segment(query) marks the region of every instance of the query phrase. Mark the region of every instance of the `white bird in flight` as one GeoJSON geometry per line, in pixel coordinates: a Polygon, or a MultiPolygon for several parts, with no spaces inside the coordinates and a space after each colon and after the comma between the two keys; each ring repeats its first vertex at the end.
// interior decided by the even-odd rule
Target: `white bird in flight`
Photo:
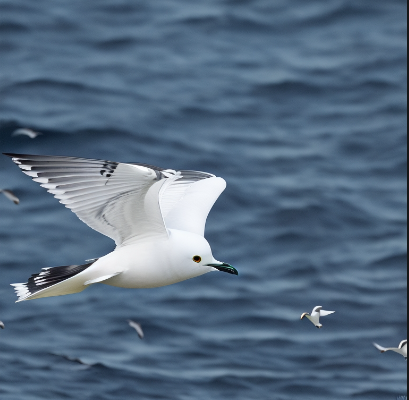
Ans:
{"type": "Polygon", "coordinates": [[[138,335],[140,339],[144,339],[144,333],[141,325],[138,323],[132,320],[127,320],[129,324],[130,327],[134,328],[138,335]]]}
{"type": "Polygon", "coordinates": [[[311,321],[317,328],[322,328],[323,324],[320,324],[320,317],[323,317],[335,313],[335,311],[328,311],[322,310],[322,306],[318,306],[313,309],[313,310],[311,314],[307,313],[303,313],[301,316],[301,320],[305,318],[305,317],[311,321]]]}
{"type": "Polygon", "coordinates": [[[238,275],[235,268],[214,258],[209,244],[204,237],[206,219],[213,205],[227,185],[223,179],[208,173],[193,171],[177,171],[141,164],[121,163],[101,160],[67,157],[6,154],[29,176],[39,183],[70,209],[84,222],[97,231],[113,239],[117,248],[107,255],[86,264],[47,268],[32,276],[27,283],[13,284],[18,297],[17,302],[81,292],[90,285],[100,283],[123,288],[154,288],[173,284],[214,271],[220,271],[238,275]]]}
{"type": "Polygon", "coordinates": [[[0,193],[3,193],[3,195],[15,204],[18,205],[20,202],[19,198],[10,190],[6,189],[0,189],[0,193]]]}
{"type": "Polygon", "coordinates": [[[22,128],[15,130],[12,134],[12,136],[20,136],[24,135],[29,137],[29,138],[33,139],[40,135],[42,135],[42,133],[34,131],[34,130],[27,128],[22,128]]]}
{"type": "Polygon", "coordinates": [[[407,340],[403,340],[400,344],[398,348],[385,348],[381,346],[376,343],[374,343],[374,346],[382,353],[389,352],[387,351],[392,351],[397,353],[401,355],[406,359],[407,359],[407,340]]]}
{"type": "Polygon", "coordinates": [[[5,329],[5,325],[1,320],[0,322],[0,327],[1,329],[5,329]]]}

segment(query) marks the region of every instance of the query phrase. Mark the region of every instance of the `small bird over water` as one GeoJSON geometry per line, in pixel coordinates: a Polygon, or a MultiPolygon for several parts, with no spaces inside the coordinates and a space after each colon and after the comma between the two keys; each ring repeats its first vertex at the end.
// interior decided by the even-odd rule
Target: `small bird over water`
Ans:
{"type": "Polygon", "coordinates": [[[322,310],[322,306],[318,306],[313,309],[313,310],[311,314],[307,313],[303,313],[301,316],[301,320],[305,318],[305,317],[311,321],[317,328],[322,328],[323,324],[320,324],[320,317],[323,317],[335,313],[335,311],[328,311],[322,310]]]}
{"type": "Polygon", "coordinates": [[[43,269],[40,273],[32,275],[26,283],[13,284],[18,297],[18,302],[27,300],[78,293],[96,282],[123,288],[154,288],[173,284],[214,271],[238,275],[237,270],[229,264],[218,261],[213,257],[210,245],[204,237],[206,219],[214,203],[227,186],[223,179],[204,172],[165,169],[138,163],[121,163],[103,160],[68,157],[6,154],[29,176],[39,183],[76,214],[84,222],[97,231],[113,239],[117,247],[112,253],[83,265],[74,265],[43,269]]]}
{"type": "Polygon", "coordinates": [[[22,128],[15,130],[12,134],[12,136],[23,136],[21,135],[27,136],[32,139],[36,138],[37,136],[42,135],[42,133],[34,131],[34,130],[27,128],[22,128]]]}
{"type": "Polygon", "coordinates": [[[129,326],[135,329],[140,339],[144,339],[144,333],[141,325],[138,323],[132,320],[127,320],[129,324],[129,326]]]}
{"type": "Polygon", "coordinates": [[[20,202],[19,198],[10,190],[6,189],[0,189],[0,193],[4,193],[2,194],[11,201],[15,203],[14,204],[18,205],[20,202]]]}
{"type": "Polygon", "coordinates": [[[407,360],[407,340],[403,340],[400,344],[398,348],[385,348],[381,346],[376,343],[374,343],[374,346],[382,353],[389,352],[387,351],[392,351],[397,353],[401,355],[407,360]]]}
{"type": "Polygon", "coordinates": [[[0,322],[0,327],[1,329],[5,329],[5,325],[1,320],[0,322]]]}

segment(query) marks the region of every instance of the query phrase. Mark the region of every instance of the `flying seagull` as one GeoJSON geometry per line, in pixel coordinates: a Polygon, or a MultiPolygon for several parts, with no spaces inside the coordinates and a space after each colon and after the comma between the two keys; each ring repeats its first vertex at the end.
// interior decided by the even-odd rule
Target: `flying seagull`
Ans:
{"type": "Polygon", "coordinates": [[[10,190],[6,189],[0,189],[0,193],[4,193],[2,194],[11,201],[15,203],[14,204],[18,205],[20,202],[19,198],[10,190]]]}
{"type": "Polygon", "coordinates": [[[144,339],[144,333],[141,325],[138,323],[132,320],[127,320],[129,324],[129,326],[135,329],[140,339],[144,339]]]}
{"type": "Polygon", "coordinates": [[[306,317],[308,319],[318,328],[322,328],[323,324],[320,324],[320,317],[323,317],[335,313],[335,311],[328,311],[322,310],[322,306],[318,306],[313,309],[313,310],[311,314],[307,313],[303,313],[301,316],[301,320],[306,317]]]}
{"type": "Polygon", "coordinates": [[[392,351],[404,356],[405,359],[407,359],[407,340],[403,340],[400,344],[398,348],[385,348],[381,346],[376,343],[374,343],[374,346],[382,353],[384,353],[388,351],[392,351]]]}
{"type": "Polygon", "coordinates": [[[1,320],[0,323],[0,327],[1,329],[5,329],[5,326],[3,322],[1,320]]]}
{"type": "Polygon", "coordinates": [[[51,355],[62,358],[68,361],[82,365],[88,367],[92,367],[93,365],[94,364],[90,364],[83,361],[79,358],[72,357],[62,354],[54,353],[50,353],[51,355]]]}
{"type": "Polygon", "coordinates": [[[27,128],[22,128],[15,130],[12,134],[12,136],[20,136],[24,135],[29,137],[29,138],[33,139],[40,135],[42,135],[42,133],[34,131],[34,130],[27,128]]]}
{"type": "Polygon", "coordinates": [[[206,219],[213,205],[227,185],[223,179],[204,172],[164,169],[139,163],[121,163],[102,160],[55,156],[45,156],[6,154],[29,176],[39,183],[70,209],[84,222],[97,231],[113,239],[116,244],[116,250],[103,257],[86,264],[47,268],[29,278],[27,283],[13,284],[18,297],[18,302],[27,300],[78,293],[93,284],[100,283],[123,288],[153,288],[169,285],[202,275],[212,271],[220,271],[238,275],[237,270],[227,263],[219,262],[214,258],[209,244],[204,237],[206,219]]]}

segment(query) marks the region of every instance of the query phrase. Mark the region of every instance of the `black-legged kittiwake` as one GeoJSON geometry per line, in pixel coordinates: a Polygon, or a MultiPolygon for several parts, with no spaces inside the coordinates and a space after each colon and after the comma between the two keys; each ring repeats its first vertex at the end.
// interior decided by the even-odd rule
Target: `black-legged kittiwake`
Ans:
{"type": "Polygon", "coordinates": [[[322,306],[318,306],[313,309],[313,310],[311,314],[307,313],[303,313],[301,316],[301,320],[306,317],[308,319],[318,328],[322,328],[323,324],[320,324],[320,317],[326,316],[335,313],[335,311],[328,311],[322,310],[322,306]]]}
{"type": "Polygon", "coordinates": [[[14,284],[19,301],[71,294],[81,292],[90,285],[97,283],[126,288],[154,288],[173,284],[217,270],[237,275],[237,270],[230,265],[216,260],[204,235],[206,219],[213,205],[227,185],[224,180],[209,173],[193,171],[177,171],[136,163],[121,163],[102,160],[55,156],[45,156],[6,154],[29,176],[39,183],[70,209],[84,222],[97,231],[115,240],[116,249],[107,255],[86,264],[47,268],[32,276],[27,283],[14,284]]]}
{"type": "Polygon", "coordinates": [[[406,359],[407,359],[407,339],[401,342],[398,348],[385,348],[381,346],[376,343],[374,343],[374,346],[382,353],[389,352],[387,351],[392,351],[397,353],[401,355],[406,359]]]}

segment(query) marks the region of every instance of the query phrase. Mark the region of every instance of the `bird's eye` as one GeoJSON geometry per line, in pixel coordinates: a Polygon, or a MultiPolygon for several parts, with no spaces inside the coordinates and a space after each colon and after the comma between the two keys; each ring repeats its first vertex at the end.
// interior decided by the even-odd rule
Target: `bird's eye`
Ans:
{"type": "Polygon", "coordinates": [[[197,263],[199,263],[203,260],[202,259],[201,257],[196,255],[196,256],[193,257],[193,261],[197,263]]]}

